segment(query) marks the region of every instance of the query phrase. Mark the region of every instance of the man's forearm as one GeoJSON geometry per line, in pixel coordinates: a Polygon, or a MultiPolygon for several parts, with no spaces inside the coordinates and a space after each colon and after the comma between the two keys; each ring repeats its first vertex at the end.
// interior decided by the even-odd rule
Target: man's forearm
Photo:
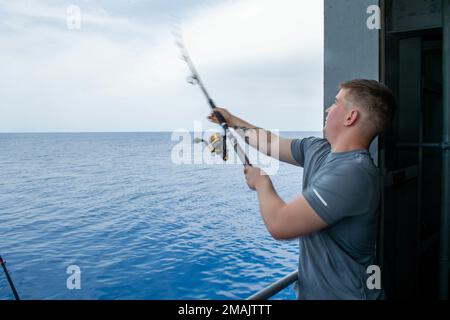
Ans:
{"type": "MultiPolygon", "coordinates": [[[[249,145],[261,152],[271,157],[275,151],[276,154],[279,150],[275,150],[274,146],[278,144],[279,140],[278,136],[262,128],[258,128],[251,124],[237,117],[233,117],[233,126],[236,127],[236,131],[244,138],[249,145]],[[250,129],[244,129],[248,127],[250,129]]],[[[278,157],[277,155],[274,156],[278,157]]]]}
{"type": "Polygon", "coordinates": [[[269,177],[265,177],[268,179],[263,183],[256,186],[256,190],[258,194],[258,197],[261,215],[266,226],[271,235],[275,238],[278,238],[278,230],[277,226],[279,217],[278,216],[279,210],[286,204],[277,194],[269,177]]]}

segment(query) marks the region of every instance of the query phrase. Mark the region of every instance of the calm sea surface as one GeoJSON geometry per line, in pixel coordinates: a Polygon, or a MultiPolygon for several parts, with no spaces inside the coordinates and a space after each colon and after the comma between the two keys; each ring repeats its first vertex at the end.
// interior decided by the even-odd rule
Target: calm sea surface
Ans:
{"type": "MultiPolygon", "coordinates": [[[[171,151],[178,141],[171,141],[171,133],[81,133],[77,134],[0,134],[0,254],[4,258],[19,293],[23,299],[243,299],[297,268],[298,252],[297,241],[276,241],[271,238],[261,219],[256,194],[246,186],[241,165],[175,164],[171,161],[171,151]],[[81,290],[68,290],[66,283],[69,276],[66,272],[69,265],[77,265],[81,271],[81,290]]],[[[281,164],[272,179],[279,194],[286,201],[301,193],[302,168],[281,164]]],[[[11,299],[12,295],[3,272],[0,269],[0,299],[11,299]]],[[[295,293],[291,287],[277,295],[274,299],[295,299],[295,293]]],[[[321,133],[283,133],[287,137],[317,136],[321,133]]]]}

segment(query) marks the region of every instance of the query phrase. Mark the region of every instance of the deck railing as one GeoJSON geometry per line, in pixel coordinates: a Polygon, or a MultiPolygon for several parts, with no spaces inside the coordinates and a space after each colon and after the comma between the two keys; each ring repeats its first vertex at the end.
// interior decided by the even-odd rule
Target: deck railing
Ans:
{"type": "Polygon", "coordinates": [[[266,300],[270,298],[289,286],[290,285],[296,281],[298,276],[298,271],[296,270],[268,286],[255,294],[247,298],[247,300],[266,300]]]}

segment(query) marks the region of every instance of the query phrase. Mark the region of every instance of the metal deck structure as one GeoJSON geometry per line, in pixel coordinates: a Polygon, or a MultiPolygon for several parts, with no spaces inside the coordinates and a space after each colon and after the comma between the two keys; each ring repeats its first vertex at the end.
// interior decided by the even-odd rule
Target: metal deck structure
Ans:
{"type": "MultiPolygon", "coordinates": [[[[371,144],[370,151],[382,174],[382,194],[379,213],[379,230],[377,249],[384,287],[388,299],[448,299],[449,269],[450,189],[450,0],[324,0],[324,110],[331,105],[338,90],[340,82],[355,78],[367,78],[381,81],[391,88],[396,96],[399,107],[394,123],[371,144]],[[372,29],[367,26],[368,7],[375,4],[380,8],[381,28],[372,29]]],[[[267,299],[296,281],[296,271],[289,275],[248,299],[267,299]]]]}

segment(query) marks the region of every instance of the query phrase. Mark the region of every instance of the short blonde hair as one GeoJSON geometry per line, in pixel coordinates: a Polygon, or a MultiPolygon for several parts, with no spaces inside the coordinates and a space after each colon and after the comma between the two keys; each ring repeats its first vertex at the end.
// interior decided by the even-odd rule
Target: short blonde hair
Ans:
{"type": "Polygon", "coordinates": [[[394,96],[391,90],[386,86],[375,80],[359,79],[354,79],[340,84],[340,89],[348,89],[347,99],[354,104],[367,112],[368,116],[376,135],[382,132],[393,119],[397,108],[397,104],[394,96]]]}

